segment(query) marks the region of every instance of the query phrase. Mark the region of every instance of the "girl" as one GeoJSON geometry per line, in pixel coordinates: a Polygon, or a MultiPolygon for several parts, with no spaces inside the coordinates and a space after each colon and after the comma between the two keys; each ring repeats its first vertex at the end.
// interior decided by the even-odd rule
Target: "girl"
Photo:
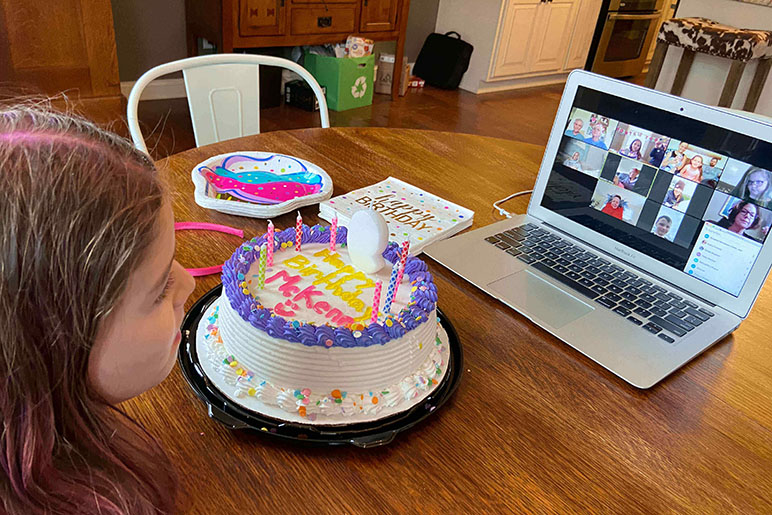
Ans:
{"type": "Polygon", "coordinates": [[[772,175],[769,171],[758,167],[753,166],[748,169],[740,183],[734,189],[730,195],[751,201],[763,207],[770,207],[772,204],[772,186],[771,188],[772,175]]]}
{"type": "Polygon", "coordinates": [[[173,215],[152,161],[126,141],[84,120],[30,106],[0,109],[0,190],[5,194],[0,209],[0,321],[4,332],[0,354],[0,371],[4,378],[0,391],[0,414],[3,422],[0,483],[3,510],[12,513],[154,513],[174,510],[175,479],[165,453],[149,434],[114,405],[161,383],[174,364],[184,303],[193,288],[193,280],[174,259],[173,215]]]}
{"type": "Polygon", "coordinates": [[[664,206],[677,209],[678,206],[683,199],[683,191],[685,187],[684,181],[678,180],[674,186],[674,188],[667,193],[663,203],[664,206]]]}
{"type": "Polygon", "coordinates": [[[631,143],[628,149],[621,150],[620,154],[626,157],[641,160],[642,156],[640,152],[642,145],[642,140],[635,138],[631,143]]]}
{"type": "Polygon", "coordinates": [[[703,174],[702,170],[703,164],[703,158],[699,155],[695,155],[682,166],[679,170],[679,176],[683,177],[690,180],[698,183],[703,180],[703,174]]]}

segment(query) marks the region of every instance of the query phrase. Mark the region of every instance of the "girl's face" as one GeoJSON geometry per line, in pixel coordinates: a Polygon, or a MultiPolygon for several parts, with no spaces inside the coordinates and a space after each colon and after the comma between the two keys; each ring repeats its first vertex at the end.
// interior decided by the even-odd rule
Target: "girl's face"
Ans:
{"type": "Polygon", "coordinates": [[[702,167],[703,163],[702,157],[698,155],[696,155],[691,159],[691,163],[692,167],[697,168],[698,168],[702,167]]]}
{"type": "Polygon", "coordinates": [[[598,141],[602,138],[603,132],[604,130],[601,124],[597,123],[593,126],[592,131],[592,136],[593,140],[598,141]]]}
{"type": "Polygon", "coordinates": [[[681,153],[685,152],[688,146],[688,144],[684,142],[682,142],[679,144],[678,151],[681,153]]]}
{"type": "Polygon", "coordinates": [[[634,140],[631,145],[631,149],[636,152],[640,150],[641,146],[641,142],[638,140],[634,140]]]}
{"type": "Polygon", "coordinates": [[[657,221],[656,226],[656,234],[659,236],[664,236],[670,231],[671,224],[666,218],[662,217],[657,221]]]}
{"type": "Polygon", "coordinates": [[[611,204],[613,208],[618,208],[620,203],[619,197],[616,197],[616,196],[611,199],[611,204]]]}
{"type": "Polygon", "coordinates": [[[749,175],[747,183],[748,192],[752,198],[757,199],[765,192],[768,186],[768,182],[766,174],[760,171],[755,171],[749,175]]]}
{"type": "Polygon", "coordinates": [[[572,160],[577,161],[575,160],[579,160],[580,155],[579,152],[574,152],[572,155],[572,160]]]}
{"type": "Polygon", "coordinates": [[[682,193],[682,188],[679,186],[675,186],[674,189],[674,193],[677,197],[681,197],[682,193]]]}
{"type": "Polygon", "coordinates": [[[131,274],[126,289],[115,308],[101,326],[89,357],[88,372],[90,382],[97,392],[109,402],[118,403],[138,395],[163,381],[169,373],[174,364],[177,348],[181,339],[180,326],[184,314],[183,306],[196,284],[193,279],[174,258],[175,244],[172,209],[167,202],[163,207],[157,225],[158,229],[156,237],[146,251],[146,257],[131,274]]]}
{"type": "Polygon", "coordinates": [[[756,208],[754,204],[746,204],[740,211],[737,215],[735,220],[735,224],[745,229],[750,228],[753,224],[757,213],[756,208]]]}

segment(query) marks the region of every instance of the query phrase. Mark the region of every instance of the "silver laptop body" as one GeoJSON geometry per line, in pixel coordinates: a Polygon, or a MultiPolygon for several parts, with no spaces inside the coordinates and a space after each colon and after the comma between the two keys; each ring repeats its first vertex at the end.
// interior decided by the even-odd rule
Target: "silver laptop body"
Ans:
{"type": "Polygon", "coordinates": [[[425,249],[426,254],[636,387],[649,388],[731,332],[747,316],[772,265],[772,244],[765,238],[772,223],[772,126],[698,103],[582,71],[574,71],[569,76],[526,214],[521,215],[435,243],[425,249]]]}

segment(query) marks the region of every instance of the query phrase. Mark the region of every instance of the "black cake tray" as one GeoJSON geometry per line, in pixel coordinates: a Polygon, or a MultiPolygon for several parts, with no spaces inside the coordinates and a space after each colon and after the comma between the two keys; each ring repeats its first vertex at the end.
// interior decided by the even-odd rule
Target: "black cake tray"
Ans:
{"type": "Polygon", "coordinates": [[[196,335],[200,320],[211,304],[220,296],[222,284],[202,296],[189,310],[182,322],[182,338],[178,353],[178,361],[184,377],[197,396],[205,403],[209,416],[232,429],[256,433],[312,445],[329,446],[348,444],[363,448],[379,446],[392,442],[399,433],[409,429],[434,413],[450,398],[459,385],[463,369],[463,351],[455,329],[438,307],[437,311],[438,317],[449,338],[448,369],[443,379],[433,392],[421,402],[406,411],[376,421],[338,425],[311,425],[285,421],[266,416],[233,403],[206,375],[200,364],[196,346],[196,335]]]}

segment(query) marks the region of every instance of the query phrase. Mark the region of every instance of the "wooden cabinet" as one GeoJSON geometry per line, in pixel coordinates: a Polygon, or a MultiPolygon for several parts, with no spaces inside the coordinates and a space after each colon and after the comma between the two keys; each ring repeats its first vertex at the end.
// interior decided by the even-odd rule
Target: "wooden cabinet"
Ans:
{"type": "Polygon", "coordinates": [[[365,32],[390,31],[395,30],[398,6],[398,0],[363,0],[360,22],[360,31],[365,32]]]}
{"type": "Polygon", "coordinates": [[[494,78],[526,73],[556,71],[563,71],[567,51],[572,34],[580,0],[555,0],[551,1],[529,0],[508,0],[496,50],[496,58],[492,76],[494,78]]]}
{"type": "Polygon", "coordinates": [[[275,35],[283,35],[285,32],[285,20],[286,14],[285,0],[241,0],[240,6],[239,27],[240,34],[244,36],[275,35]]]}
{"type": "MultiPolygon", "coordinates": [[[[395,69],[402,69],[402,62],[409,5],[409,0],[185,0],[188,55],[197,55],[200,38],[204,38],[216,46],[218,52],[232,52],[244,49],[318,44],[342,42],[349,35],[357,35],[375,40],[397,40],[395,69]]],[[[393,82],[392,96],[396,97],[399,85],[399,80],[393,82]]]]}
{"type": "Polygon", "coordinates": [[[507,0],[480,2],[469,2],[465,0],[440,0],[436,32],[457,30],[463,38],[474,46],[470,65],[460,84],[461,88],[477,93],[543,84],[563,82],[571,69],[583,67],[588,52],[596,21],[603,0],[507,0]]]}
{"type": "Polygon", "coordinates": [[[108,0],[60,0],[56,2],[45,0],[0,0],[0,78],[5,86],[19,87],[32,93],[52,95],[65,91],[73,101],[93,104],[98,101],[110,108],[121,105],[120,86],[111,5],[108,0]]]}

